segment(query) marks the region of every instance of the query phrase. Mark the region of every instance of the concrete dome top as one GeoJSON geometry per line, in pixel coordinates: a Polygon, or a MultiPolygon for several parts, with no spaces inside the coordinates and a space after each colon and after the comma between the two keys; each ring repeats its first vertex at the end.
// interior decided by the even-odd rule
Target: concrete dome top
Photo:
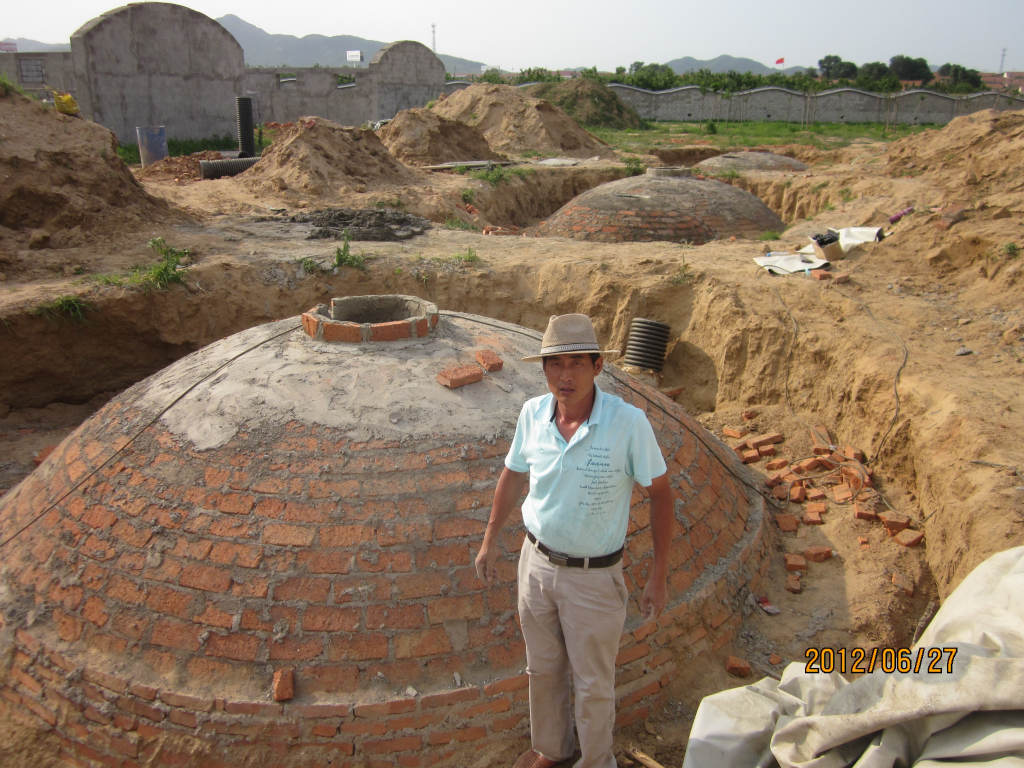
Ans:
{"type": "MultiPolygon", "coordinates": [[[[0,500],[4,536],[0,596],[0,648],[9,674],[0,680],[0,714],[15,701],[43,721],[87,734],[72,754],[130,754],[163,749],[168,733],[191,743],[189,755],[233,753],[281,742],[303,745],[312,763],[277,761],[279,765],[317,764],[339,747],[357,755],[410,750],[489,737],[526,724],[524,652],[515,616],[515,555],[524,537],[520,525],[508,525],[501,538],[500,582],[488,588],[476,579],[472,562],[487,520],[495,483],[523,401],[546,390],[540,364],[519,361],[539,348],[540,333],[479,316],[438,313],[411,297],[384,298],[403,318],[370,313],[363,324],[347,313],[361,302],[343,301],[332,322],[359,326],[359,343],[330,342],[303,316],[258,326],[207,346],[121,393],[71,434],[35,472],[0,500]],[[419,327],[420,311],[426,311],[428,334],[397,333],[419,327]]],[[[743,599],[768,565],[761,505],[735,455],[663,396],[607,365],[598,385],[647,410],[667,461],[677,508],[668,609],[658,624],[642,626],[636,601],[646,577],[652,536],[642,492],[636,492],[623,563],[632,601],[619,661],[618,695],[623,717],[641,718],[670,682],[679,643],[692,649],[728,641],[738,629],[743,599]]]]}
{"type": "Polygon", "coordinates": [[[722,182],[692,177],[682,171],[648,169],[655,172],[601,184],[577,196],[536,227],[538,234],[608,242],[647,241],[660,240],[698,244],[734,235],[753,237],[769,230],[781,230],[784,226],[780,218],[752,194],[722,182]]]}

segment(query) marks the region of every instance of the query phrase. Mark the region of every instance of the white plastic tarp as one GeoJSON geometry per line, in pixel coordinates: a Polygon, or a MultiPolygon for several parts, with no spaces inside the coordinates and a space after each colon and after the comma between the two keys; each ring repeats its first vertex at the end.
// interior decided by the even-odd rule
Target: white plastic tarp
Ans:
{"type": "Polygon", "coordinates": [[[815,256],[798,253],[778,252],[771,252],[763,256],[754,258],[755,263],[774,274],[788,274],[804,272],[808,270],[822,268],[829,265],[828,261],[815,256]]]}
{"type": "Polygon", "coordinates": [[[948,768],[960,767],[1024,768],[1024,546],[994,555],[980,565],[951,593],[908,656],[914,661],[922,648],[921,671],[887,673],[879,669],[848,682],[839,674],[808,674],[802,662],[787,665],[780,682],[766,677],[757,683],[705,697],[697,711],[682,768],[740,768],[779,766],[786,768],[948,768]],[[936,673],[926,670],[937,654],[930,649],[957,649],[949,665],[950,650],[941,651],[936,673]]]}

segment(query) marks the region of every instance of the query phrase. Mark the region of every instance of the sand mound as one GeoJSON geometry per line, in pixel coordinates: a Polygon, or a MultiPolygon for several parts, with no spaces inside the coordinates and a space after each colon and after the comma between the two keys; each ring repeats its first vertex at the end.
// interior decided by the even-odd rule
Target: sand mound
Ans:
{"type": "Polygon", "coordinates": [[[581,77],[555,82],[539,83],[522,88],[530,95],[548,101],[561,109],[578,123],[585,126],[598,126],[622,129],[627,128],[639,128],[643,126],[643,121],[633,108],[624,104],[614,91],[601,82],[581,77]]]}
{"type": "Polygon", "coordinates": [[[140,170],[137,174],[138,178],[149,180],[159,180],[183,182],[197,181],[201,179],[200,161],[214,161],[224,159],[224,155],[219,151],[215,150],[206,150],[182,156],[168,157],[150,164],[140,170]]]}
{"type": "Polygon", "coordinates": [[[614,154],[608,146],[590,134],[563,111],[549,102],[533,97],[513,86],[486,84],[476,84],[457,92],[436,104],[432,109],[438,115],[476,127],[483,135],[493,150],[514,155],[529,153],[556,154],[578,157],[602,156],[610,158],[614,154]]]}
{"type": "Polygon", "coordinates": [[[888,170],[893,175],[940,174],[954,186],[964,185],[977,186],[979,192],[1010,192],[1024,189],[1024,111],[1007,111],[985,110],[954,119],[940,130],[930,131],[905,138],[891,144],[888,153],[888,170]]]}
{"type": "Polygon", "coordinates": [[[715,173],[733,170],[738,171],[800,171],[808,169],[806,164],[792,158],[768,152],[756,151],[746,151],[723,154],[708,158],[697,163],[694,167],[706,172],[715,173]]]}
{"type": "Polygon", "coordinates": [[[12,252],[25,248],[69,248],[159,221],[179,219],[182,215],[144,191],[118,156],[116,138],[111,131],[91,121],[67,116],[12,91],[0,99],[0,179],[0,251],[12,252]]]}
{"type": "Polygon", "coordinates": [[[408,165],[431,165],[449,162],[483,160],[505,160],[506,158],[493,151],[480,131],[465,123],[443,117],[427,109],[415,108],[399,112],[394,119],[380,130],[379,137],[392,155],[408,165]]]}
{"type": "Polygon", "coordinates": [[[376,186],[410,183],[416,180],[415,172],[394,158],[373,131],[343,126],[320,117],[303,117],[293,126],[282,132],[254,166],[239,176],[253,191],[275,194],[290,190],[313,196],[333,196],[341,193],[362,192],[376,186]]]}

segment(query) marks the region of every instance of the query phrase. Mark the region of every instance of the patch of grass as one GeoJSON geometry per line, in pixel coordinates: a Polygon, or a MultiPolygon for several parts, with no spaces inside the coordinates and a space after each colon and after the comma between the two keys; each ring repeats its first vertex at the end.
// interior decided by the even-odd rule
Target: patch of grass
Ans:
{"type": "Polygon", "coordinates": [[[470,175],[474,178],[486,181],[495,187],[508,179],[508,173],[503,166],[496,165],[489,168],[471,172],[470,175]]]}
{"type": "Polygon", "coordinates": [[[684,262],[678,268],[669,279],[670,284],[674,286],[681,286],[690,284],[693,280],[693,276],[689,269],[689,265],[684,262]]]}
{"type": "Polygon", "coordinates": [[[443,225],[445,229],[454,230],[477,231],[477,227],[473,223],[465,221],[453,215],[449,215],[446,219],[443,225]]]}
{"type": "Polygon", "coordinates": [[[336,249],[334,256],[334,267],[338,268],[345,267],[351,267],[365,271],[366,269],[366,260],[364,256],[352,253],[350,246],[350,235],[347,228],[344,232],[344,238],[343,245],[336,249]]]}
{"type": "Polygon", "coordinates": [[[479,256],[472,247],[468,247],[465,253],[456,253],[451,257],[453,261],[464,264],[479,263],[481,260],[479,256]]]}
{"type": "Polygon", "coordinates": [[[398,197],[396,197],[392,200],[381,200],[377,201],[373,204],[376,209],[380,210],[389,209],[403,211],[406,209],[405,203],[398,197]]]}
{"type": "Polygon", "coordinates": [[[0,96],[6,97],[13,92],[21,95],[26,96],[24,90],[19,86],[11,81],[4,75],[0,73],[0,96]]]}
{"type": "Polygon", "coordinates": [[[771,230],[763,232],[758,238],[761,241],[774,241],[780,239],[781,235],[778,231],[771,230]]]}
{"type": "Polygon", "coordinates": [[[469,204],[473,204],[475,200],[475,193],[473,189],[465,188],[461,190],[460,196],[463,203],[469,204]]]}
{"type": "Polygon", "coordinates": [[[791,144],[798,144],[824,149],[834,149],[846,146],[858,139],[888,142],[934,128],[934,126],[910,125],[887,126],[883,123],[834,124],[828,123],[809,124],[778,122],[728,122],[716,121],[713,134],[708,127],[710,123],[690,122],[651,122],[643,129],[618,129],[594,126],[587,129],[619,152],[641,155],[652,154],[652,149],[677,147],[683,138],[683,144],[698,141],[708,142],[723,150],[791,144]]]}
{"type": "Polygon", "coordinates": [[[181,260],[190,256],[188,249],[177,249],[168,245],[161,236],[150,240],[147,245],[161,257],[161,261],[147,268],[134,270],[138,276],[138,281],[143,287],[161,290],[166,289],[171,283],[182,283],[182,276],[179,270],[181,260]]]}
{"type": "MultiPolygon", "coordinates": [[[[238,142],[236,137],[227,135],[214,136],[203,139],[167,139],[168,155],[172,157],[187,155],[206,150],[238,150],[238,142]]],[[[140,159],[138,144],[118,144],[117,153],[126,164],[140,164],[140,159]]],[[[258,129],[258,140],[255,134],[254,139],[258,150],[270,144],[263,140],[261,125],[258,129]]]]}
{"type": "Polygon", "coordinates": [[[849,202],[855,198],[851,190],[847,187],[844,187],[839,190],[840,199],[845,203],[849,202]]]}
{"type": "Polygon", "coordinates": [[[38,305],[32,310],[33,314],[56,320],[62,319],[77,322],[83,321],[87,312],[91,309],[90,304],[80,297],[72,295],[60,295],[52,301],[38,305]]]}
{"type": "Polygon", "coordinates": [[[718,128],[716,122],[712,121],[708,121],[704,127],[704,133],[711,135],[716,135],[718,132],[718,128]]]}
{"type": "Polygon", "coordinates": [[[640,159],[635,157],[630,157],[625,160],[626,171],[628,176],[633,176],[642,175],[646,172],[646,167],[640,159]]]}
{"type": "Polygon", "coordinates": [[[715,174],[716,178],[724,180],[733,180],[741,178],[741,175],[736,169],[732,168],[721,171],[715,174]]]}
{"type": "Polygon", "coordinates": [[[116,274],[104,273],[88,276],[87,280],[106,286],[113,286],[115,287],[124,285],[126,280],[125,276],[116,274]]]}
{"type": "Polygon", "coordinates": [[[299,263],[305,274],[317,274],[323,271],[319,263],[311,257],[305,257],[299,260],[299,263]]]}
{"type": "Polygon", "coordinates": [[[1021,250],[1017,243],[1009,242],[1002,245],[1002,251],[1003,255],[1009,258],[1017,258],[1020,254],[1021,250]]]}
{"type": "Polygon", "coordinates": [[[825,189],[828,185],[828,181],[823,181],[811,188],[811,192],[817,193],[825,189]]]}

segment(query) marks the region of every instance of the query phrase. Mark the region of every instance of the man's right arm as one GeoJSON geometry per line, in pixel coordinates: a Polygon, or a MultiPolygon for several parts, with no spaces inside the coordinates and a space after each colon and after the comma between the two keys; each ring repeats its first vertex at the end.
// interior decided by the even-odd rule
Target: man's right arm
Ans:
{"type": "Polygon", "coordinates": [[[475,559],[475,565],[478,578],[488,584],[492,584],[496,576],[496,566],[499,550],[496,540],[498,534],[526,489],[529,479],[529,472],[516,472],[505,467],[502,472],[497,483],[489,519],[480,549],[475,559]]]}

